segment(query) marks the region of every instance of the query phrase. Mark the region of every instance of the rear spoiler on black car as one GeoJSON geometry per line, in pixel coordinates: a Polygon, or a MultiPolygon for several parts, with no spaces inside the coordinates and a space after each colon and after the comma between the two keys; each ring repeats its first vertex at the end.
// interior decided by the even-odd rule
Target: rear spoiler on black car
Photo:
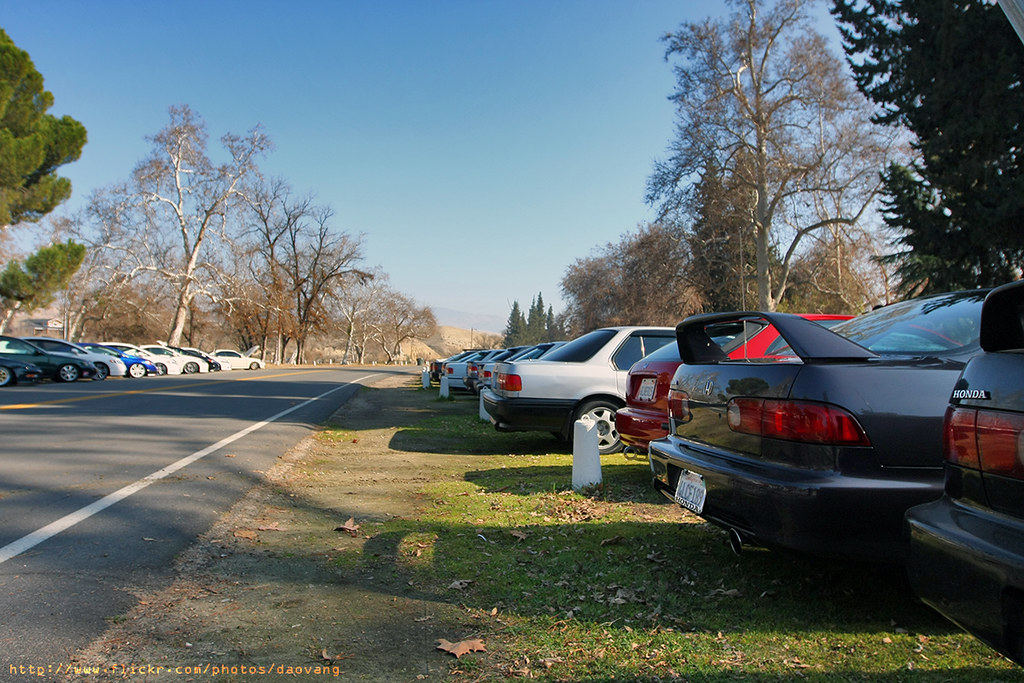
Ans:
{"type": "Polygon", "coordinates": [[[706,327],[709,323],[732,321],[766,321],[775,327],[796,355],[804,362],[839,360],[863,360],[879,357],[875,353],[819,325],[800,316],[792,314],[744,311],[695,315],[687,318],[676,326],[676,335],[681,359],[688,364],[704,364],[725,361],[728,357],[706,332],[706,327]]]}
{"type": "Polygon", "coordinates": [[[1003,285],[991,291],[986,297],[982,308],[980,328],[980,347],[987,352],[1024,349],[1024,280],[1003,285]]]}

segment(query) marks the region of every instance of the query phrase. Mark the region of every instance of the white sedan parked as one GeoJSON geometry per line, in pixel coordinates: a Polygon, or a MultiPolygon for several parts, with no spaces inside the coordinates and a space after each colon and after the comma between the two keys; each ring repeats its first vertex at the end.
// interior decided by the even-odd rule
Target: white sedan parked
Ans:
{"type": "Polygon", "coordinates": [[[227,349],[217,349],[210,354],[217,360],[225,360],[229,361],[232,368],[254,370],[263,368],[265,364],[261,359],[250,356],[249,354],[253,353],[260,347],[254,347],[243,353],[238,351],[227,349]]]}
{"type": "Polygon", "coordinates": [[[66,340],[39,336],[24,337],[22,338],[50,352],[67,355],[90,361],[96,365],[97,369],[95,379],[101,380],[109,376],[125,377],[127,373],[127,365],[119,358],[91,351],[77,344],[66,340]]]}
{"type": "Polygon", "coordinates": [[[156,344],[144,344],[139,346],[146,351],[161,359],[175,359],[181,367],[182,374],[193,374],[203,372],[209,372],[209,364],[203,359],[196,357],[187,355],[162,345],[156,344]]]}

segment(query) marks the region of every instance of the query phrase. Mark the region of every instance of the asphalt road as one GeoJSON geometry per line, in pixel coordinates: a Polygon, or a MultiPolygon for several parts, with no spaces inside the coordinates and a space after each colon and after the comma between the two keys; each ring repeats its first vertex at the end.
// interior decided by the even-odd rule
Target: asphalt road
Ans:
{"type": "Polygon", "coordinates": [[[163,586],[171,580],[173,559],[197,538],[286,452],[340,407],[357,389],[388,370],[329,368],[295,368],[157,377],[0,388],[0,680],[27,680],[21,672],[50,675],[69,663],[71,655],[101,633],[109,621],[136,603],[138,592],[163,586]]]}

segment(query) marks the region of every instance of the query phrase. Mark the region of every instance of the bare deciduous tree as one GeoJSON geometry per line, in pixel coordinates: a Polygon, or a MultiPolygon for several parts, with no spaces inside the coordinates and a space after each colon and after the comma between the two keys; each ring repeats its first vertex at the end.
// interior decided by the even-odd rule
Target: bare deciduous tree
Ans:
{"type": "Polygon", "coordinates": [[[205,123],[186,106],[171,107],[169,125],[150,139],[154,146],[151,155],[136,167],[128,191],[129,203],[114,214],[119,220],[130,222],[141,234],[136,235],[135,247],[144,242],[149,244],[148,258],[139,262],[138,268],[155,273],[173,285],[175,293],[174,313],[167,339],[170,344],[178,344],[184,331],[188,313],[196,296],[201,293],[216,296],[212,284],[217,282],[219,270],[213,257],[216,250],[209,242],[225,234],[231,223],[231,216],[242,180],[257,173],[256,158],[270,148],[270,141],[257,126],[245,136],[226,134],[220,140],[231,160],[216,166],[207,155],[207,136],[205,123]]]}
{"type": "Polygon", "coordinates": [[[807,10],[813,0],[730,0],[735,10],[728,20],[687,23],[665,37],[667,59],[675,59],[677,124],[668,159],[658,162],[648,182],[647,200],[669,215],[682,208],[709,160],[714,160],[733,187],[741,189],[755,253],[759,308],[773,310],[786,291],[789,269],[800,252],[802,239],[830,226],[855,224],[874,199],[890,141],[870,125],[870,111],[825,40],[811,25],[807,10]]]}

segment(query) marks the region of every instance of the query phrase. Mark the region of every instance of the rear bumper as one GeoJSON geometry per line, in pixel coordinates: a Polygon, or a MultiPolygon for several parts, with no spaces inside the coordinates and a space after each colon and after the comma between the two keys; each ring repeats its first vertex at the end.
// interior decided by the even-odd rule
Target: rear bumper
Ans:
{"type": "Polygon", "coordinates": [[[700,515],[715,524],[739,532],[744,539],[763,545],[817,555],[869,561],[903,562],[908,545],[903,533],[903,517],[909,507],[937,499],[942,495],[942,469],[896,470],[875,469],[873,474],[845,475],[841,472],[803,469],[749,459],[726,457],[690,446],[682,440],[671,437],[650,443],[649,456],[655,488],[673,500],[680,473],[684,470],[700,475],[707,493],[700,515]]]}
{"type": "Polygon", "coordinates": [[[618,410],[615,417],[616,429],[624,445],[643,452],[647,452],[649,442],[666,436],[668,432],[668,416],[658,412],[641,410],[631,406],[627,406],[618,410]]]}
{"type": "Polygon", "coordinates": [[[575,400],[515,398],[507,398],[488,391],[482,393],[484,407],[497,431],[544,431],[558,433],[568,437],[567,426],[571,421],[576,404],[575,400]]]}
{"type": "Polygon", "coordinates": [[[908,577],[915,592],[924,602],[967,631],[1020,664],[1024,662],[1024,523],[997,513],[961,504],[947,496],[937,501],[912,508],[906,515],[906,528],[910,538],[910,547],[907,564],[908,577]]]}

